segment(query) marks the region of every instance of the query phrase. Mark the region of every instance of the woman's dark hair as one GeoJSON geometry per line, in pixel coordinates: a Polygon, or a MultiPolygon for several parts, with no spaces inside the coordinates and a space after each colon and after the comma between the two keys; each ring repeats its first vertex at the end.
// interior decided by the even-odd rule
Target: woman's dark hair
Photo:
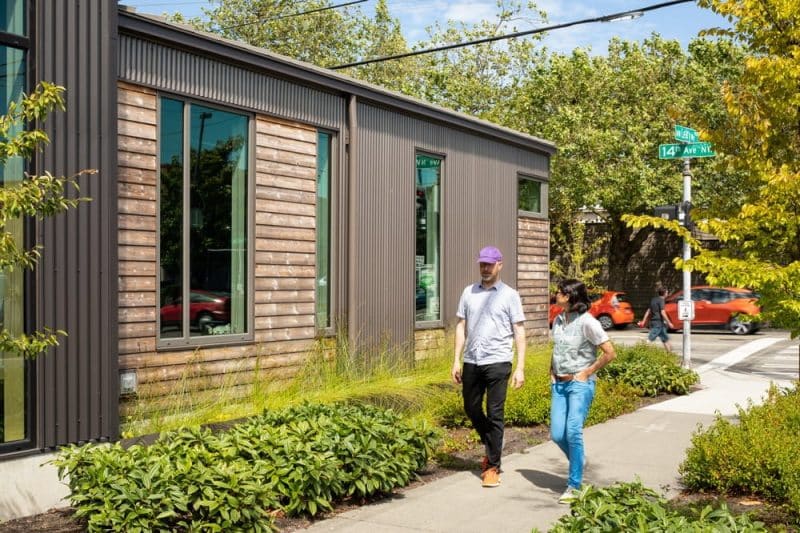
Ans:
{"type": "Polygon", "coordinates": [[[558,282],[558,290],[563,294],[569,298],[569,307],[568,311],[581,314],[587,311],[591,304],[586,287],[581,281],[574,279],[569,279],[558,282]]]}

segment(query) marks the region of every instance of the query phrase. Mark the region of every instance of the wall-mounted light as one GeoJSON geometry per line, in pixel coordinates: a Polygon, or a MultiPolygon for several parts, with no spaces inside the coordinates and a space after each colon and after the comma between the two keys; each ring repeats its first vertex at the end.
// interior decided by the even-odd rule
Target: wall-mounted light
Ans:
{"type": "Polygon", "coordinates": [[[120,396],[134,395],[137,391],[137,375],[135,369],[120,370],[120,396]]]}

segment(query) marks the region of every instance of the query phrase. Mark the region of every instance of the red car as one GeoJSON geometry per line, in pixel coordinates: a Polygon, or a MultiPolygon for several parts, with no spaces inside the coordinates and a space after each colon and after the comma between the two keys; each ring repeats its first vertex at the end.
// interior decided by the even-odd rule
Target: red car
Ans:
{"type": "MultiPolygon", "coordinates": [[[[741,335],[754,333],[761,327],[757,321],[743,321],[739,319],[740,315],[757,316],[761,310],[758,304],[758,295],[752,291],[746,289],[705,286],[691,287],[691,298],[694,303],[695,317],[691,322],[692,326],[724,326],[734,333],[741,335]]],[[[683,299],[683,291],[677,291],[666,298],[665,310],[672,323],[677,326],[683,323],[678,318],[678,301],[683,299]]]]}
{"type": "MultiPolygon", "coordinates": [[[[225,294],[196,289],[191,291],[189,317],[190,324],[202,330],[209,326],[220,324],[226,324],[230,322],[230,297],[225,294]]],[[[177,297],[164,305],[160,308],[161,326],[180,324],[181,320],[182,306],[181,297],[177,297]]]]}
{"type": "MultiPolygon", "coordinates": [[[[597,319],[605,330],[613,328],[623,329],[634,322],[634,313],[631,305],[627,300],[627,296],[625,292],[619,291],[606,291],[602,293],[589,295],[592,302],[589,312],[597,319]]],[[[562,312],[562,308],[552,302],[549,311],[549,323],[551,327],[556,316],[562,312]]]]}

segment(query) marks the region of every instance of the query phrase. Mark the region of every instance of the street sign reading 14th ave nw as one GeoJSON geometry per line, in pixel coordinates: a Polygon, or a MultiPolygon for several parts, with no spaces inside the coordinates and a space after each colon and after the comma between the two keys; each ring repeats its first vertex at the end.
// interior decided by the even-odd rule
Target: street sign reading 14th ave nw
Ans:
{"type": "Polygon", "coordinates": [[[713,157],[717,154],[711,149],[711,143],[707,142],[695,142],[697,143],[675,144],[663,144],[659,145],[659,159],[673,159],[690,158],[713,157]]]}

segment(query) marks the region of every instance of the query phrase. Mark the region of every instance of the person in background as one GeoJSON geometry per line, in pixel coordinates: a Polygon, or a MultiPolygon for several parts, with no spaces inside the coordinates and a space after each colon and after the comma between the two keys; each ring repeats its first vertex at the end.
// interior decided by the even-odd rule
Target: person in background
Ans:
{"type": "Polygon", "coordinates": [[[553,349],[550,372],[551,384],[551,438],[565,454],[569,462],[569,470],[566,490],[559,498],[559,503],[567,503],[574,498],[574,491],[581,488],[584,468],[586,463],[583,436],[583,427],[595,394],[596,378],[595,374],[615,358],[616,354],[607,334],[596,318],[587,312],[591,305],[585,285],[578,280],[570,279],[559,283],[555,301],[564,310],[555,318],[552,329],[553,349]]]}
{"type": "Polygon", "coordinates": [[[504,429],[504,408],[513,358],[512,343],[516,346],[517,358],[512,380],[512,387],[519,388],[524,384],[524,374],[526,339],[523,323],[525,319],[519,293],[500,280],[500,274],[503,264],[501,251],[492,245],[480,250],[477,259],[481,281],[467,286],[462,293],[456,314],[458,318],[455,334],[455,354],[451,374],[454,383],[461,384],[464,408],[485,447],[486,454],[482,462],[482,486],[487,487],[497,487],[500,483],[500,471],[504,429]],[[460,362],[463,351],[463,368],[460,362]],[[486,408],[484,412],[484,397],[486,408]]]}
{"type": "Polygon", "coordinates": [[[646,327],[649,319],[650,329],[648,336],[648,342],[653,342],[657,337],[661,340],[665,349],[672,352],[668,334],[668,329],[675,329],[673,324],[665,311],[665,297],[668,291],[663,287],[658,287],[656,296],[651,299],[649,306],[642,319],[638,324],[639,327],[646,327]]]}

